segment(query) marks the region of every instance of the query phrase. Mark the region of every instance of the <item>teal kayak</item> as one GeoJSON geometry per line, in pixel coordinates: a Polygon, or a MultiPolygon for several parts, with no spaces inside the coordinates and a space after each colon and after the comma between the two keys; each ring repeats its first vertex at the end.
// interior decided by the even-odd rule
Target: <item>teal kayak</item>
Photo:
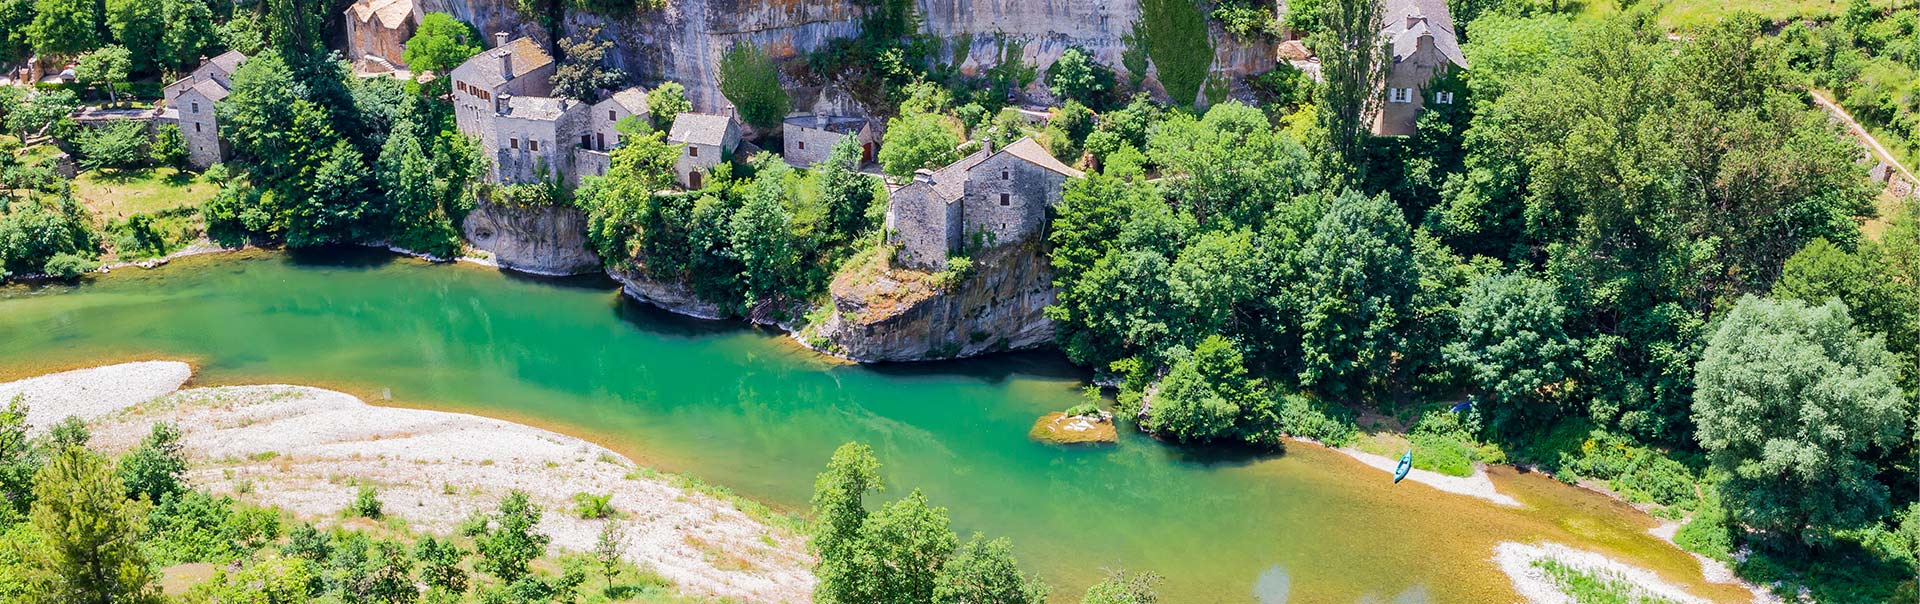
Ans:
{"type": "Polygon", "coordinates": [[[1400,460],[1394,472],[1394,482],[1396,484],[1405,478],[1410,472],[1412,468],[1411,450],[1408,450],[1400,460]]]}

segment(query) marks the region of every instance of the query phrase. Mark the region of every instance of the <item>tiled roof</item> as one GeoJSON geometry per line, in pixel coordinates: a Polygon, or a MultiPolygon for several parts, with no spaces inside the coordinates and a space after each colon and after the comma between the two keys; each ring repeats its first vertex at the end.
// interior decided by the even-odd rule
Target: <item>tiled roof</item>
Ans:
{"type": "Polygon", "coordinates": [[[362,23],[370,23],[377,19],[382,27],[389,29],[399,29],[414,12],[415,0],[359,0],[349,7],[348,14],[362,23]]]}
{"type": "Polygon", "coordinates": [[[786,117],[785,123],[804,128],[822,130],[839,134],[857,134],[867,123],[867,119],[858,117],[809,114],[802,114],[786,117]]]}
{"type": "Polygon", "coordinates": [[[1467,62],[1459,46],[1456,29],[1445,0],[1384,0],[1382,5],[1383,35],[1391,42],[1396,59],[1411,55],[1417,47],[1419,37],[1431,33],[1436,49],[1451,62],[1461,67],[1467,67],[1467,62]],[[1408,17],[1422,17],[1410,26],[1408,17]]]}
{"type": "Polygon", "coordinates": [[[511,96],[506,101],[507,111],[504,115],[522,119],[550,121],[559,119],[565,112],[569,103],[569,99],[549,97],[511,96]]]}
{"type": "Polygon", "coordinates": [[[247,60],[246,56],[238,51],[231,50],[209,60],[208,63],[219,66],[224,71],[228,74],[230,74],[237,70],[239,66],[247,60]]]}
{"type": "Polygon", "coordinates": [[[221,84],[217,81],[209,79],[198,82],[191,89],[205,97],[210,101],[217,102],[227,97],[230,93],[229,89],[221,84]]]}
{"type": "Polygon", "coordinates": [[[731,118],[723,115],[688,112],[681,112],[676,117],[670,128],[668,140],[677,143],[687,143],[719,146],[724,144],[727,129],[731,118]]]}
{"type": "Polygon", "coordinates": [[[993,155],[989,148],[984,147],[954,163],[935,171],[932,176],[934,190],[941,199],[950,203],[958,200],[964,196],[965,184],[972,169],[993,155]]]}
{"type": "Polygon", "coordinates": [[[1003,152],[1013,155],[1036,165],[1072,178],[1084,177],[1084,173],[1079,170],[1072,168],[1059,161],[1030,137],[1026,137],[1006,147],[1003,152]]]}
{"type": "Polygon", "coordinates": [[[647,102],[647,93],[639,87],[629,87],[613,94],[604,102],[610,102],[618,104],[629,112],[635,114],[650,114],[647,102]]]}
{"type": "Polygon", "coordinates": [[[497,66],[502,55],[512,54],[513,77],[517,78],[551,64],[554,59],[531,38],[521,37],[506,44],[483,52],[468,60],[463,66],[482,62],[470,75],[471,84],[478,85],[484,89],[491,90],[505,82],[497,66]]]}

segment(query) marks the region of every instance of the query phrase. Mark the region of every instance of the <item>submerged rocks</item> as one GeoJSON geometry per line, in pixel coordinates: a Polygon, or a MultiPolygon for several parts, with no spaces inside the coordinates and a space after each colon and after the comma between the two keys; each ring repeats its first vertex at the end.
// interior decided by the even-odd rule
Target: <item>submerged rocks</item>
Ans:
{"type": "Polygon", "coordinates": [[[1030,438],[1045,443],[1061,445],[1095,444],[1117,442],[1117,431],[1111,414],[1104,411],[1100,411],[1087,415],[1071,415],[1060,412],[1047,414],[1038,419],[1029,432],[1030,438]]]}
{"type": "Polygon", "coordinates": [[[1049,257],[1037,242],[989,250],[972,258],[972,274],[951,285],[940,283],[949,277],[894,267],[883,256],[852,264],[838,275],[831,287],[832,305],[825,317],[804,329],[798,338],[817,349],[860,362],[954,359],[995,352],[1035,348],[1052,342],[1055,327],[1042,311],[1055,300],[1049,257]]]}
{"type": "Polygon", "coordinates": [[[585,214],[578,209],[566,206],[535,206],[529,207],[483,202],[463,220],[463,233],[472,246],[490,253],[501,267],[523,272],[546,275],[572,275],[598,271],[601,261],[587,248],[585,214]]]}

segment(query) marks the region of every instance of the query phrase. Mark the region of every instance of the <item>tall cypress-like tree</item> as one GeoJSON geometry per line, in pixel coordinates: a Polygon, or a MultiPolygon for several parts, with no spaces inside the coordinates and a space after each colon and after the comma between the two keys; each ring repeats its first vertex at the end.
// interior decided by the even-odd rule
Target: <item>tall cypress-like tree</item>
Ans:
{"type": "Polygon", "coordinates": [[[1379,0],[1329,0],[1322,6],[1320,30],[1308,40],[1320,60],[1323,81],[1318,90],[1317,115],[1324,129],[1330,151],[1341,166],[1361,166],[1364,161],[1362,153],[1369,130],[1366,120],[1379,106],[1379,83],[1383,81],[1387,65],[1385,49],[1378,35],[1383,27],[1379,0]]]}

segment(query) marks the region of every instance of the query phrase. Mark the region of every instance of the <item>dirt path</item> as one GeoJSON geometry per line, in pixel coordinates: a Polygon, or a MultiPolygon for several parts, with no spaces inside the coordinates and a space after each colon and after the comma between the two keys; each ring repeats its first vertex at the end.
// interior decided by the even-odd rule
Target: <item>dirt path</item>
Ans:
{"type": "Polygon", "coordinates": [[[1874,155],[1890,164],[1910,182],[1920,183],[1920,179],[1916,179],[1913,172],[1903,165],[1895,155],[1883,145],[1842,107],[1826,96],[1823,92],[1809,89],[1808,91],[1816,103],[1828,112],[1841,120],[1852,134],[1872,151],[1874,155]]]}

